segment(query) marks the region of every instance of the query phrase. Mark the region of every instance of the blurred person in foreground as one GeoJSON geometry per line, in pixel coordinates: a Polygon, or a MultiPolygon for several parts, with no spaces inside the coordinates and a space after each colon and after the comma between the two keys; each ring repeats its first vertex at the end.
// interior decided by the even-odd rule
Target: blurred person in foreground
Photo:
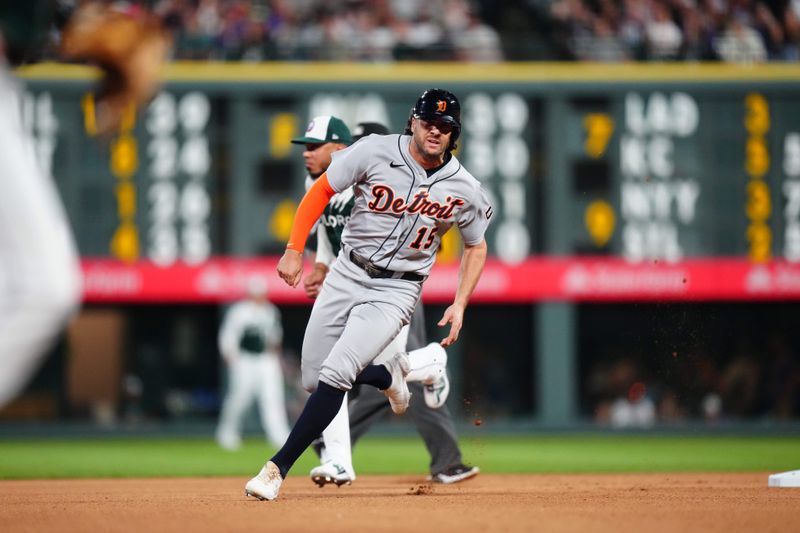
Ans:
{"type": "Polygon", "coordinates": [[[45,354],[79,305],[81,290],[81,277],[76,247],[52,177],[43,170],[36,158],[33,140],[23,117],[24,86],[12,73],[11,68],[35,59],[45,48],[51,27],[62,26],[61,52],[63,58],[89,61],[104,65],[103,87],[99,101],[100,125],[105,128],[115,124],[123,106],[138,103],[150,96],[155,85],[155,69],[148,67],[148,63],[163,60],[168,42],[166,36],[148,23],[124,19],[99,6],[87,4],[77,11],[69,12],[69,4],[55,1],[32,0],[0,3],[0,366],[0,407],[11,401],[28,383],[45,354]],[[111,34],[119,38],[112,49],[108,44],[111,34]]]}
{"type": "Polygon", "coordinates": [[[242,420],[253,400],[257,398],[262,425],[268,441],[278,449],[289,435],[289,429],[284,394],[284,382],[279,353],[281,348],[283,332],[279,310],[266,299],[267,283],[263,278],[255,277],[248,281],[248,297],[232,305],[227,312],[219,333],[219,349],[229,371],[228,391],[222,407],[216,438],[219,445],[229,451],[237,450],[241,444],[241,430],[242,420]]]}

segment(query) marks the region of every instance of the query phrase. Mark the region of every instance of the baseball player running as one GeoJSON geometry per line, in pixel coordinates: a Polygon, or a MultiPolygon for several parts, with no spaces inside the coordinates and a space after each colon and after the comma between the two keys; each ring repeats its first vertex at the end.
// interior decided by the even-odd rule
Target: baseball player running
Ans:
{"type": "MultiPolygon", "coordinates": [[[[332,196],[317,224],[317,246],[314,267],[304,281],[304,287],[308,296],[314,298],[318,295],[330,265],[339,251],[342,233],[351,213],[354,202],[354,188],[350,188],[332,196]]],[[[321,464],[313,469],[310,474],[313,481],[322,486],[329,482],[340,485],[354,481],[356,477],[352,461],[347,394],[340,410],[322,434],[319,448],[321,464]]],[[[311,120],[304,135],[291,141],[296,144],[303,144],[305,148],[303,155],[307,172],[306,189],[310,189],[316,179],[326,171],[332,161],[332,154],[352,144],[351,132],[340,118],[331,116],[318,116],[311,120]]],[[[425,350],[408,353],[411,370],[405,381],[424,381],[430,385],[439,378],[445,379],[445,386],[439,386],[437,394],[439,405],[446,400],[445,389],[449,384],[446,380],[446,354],[441,346],[435,343],[425,350]]],[[[384,350],[375,362],[382,363],[398,352],[406,350],[406,339],[408,335],[408,326],[404,326],[399,335],[384,350]]],[[[386,398],[379,394],[384,403],[386,398]]],[[[433,397],[431,392],[426,397],[433,397]]]]}
{"type": "Polygon", "coordinates": [[[487,248],[484,236],[492,210],[479,182],[450,154],[460,133],[460,103],[451,92],[432,88],[421,95],[414,106],[406,135],[371,136],[333,155],[331,165],[306,194],[297,211],[287,249],[278,265],[278,274],[293,288],[301,281],[303,266],[302,253],[309,233],[333,195],[355,185],[355,200],[351,217],[343,232],[341,249],[314,304],[306,330],[302,352],[302,378],[304,386],[312,392],[285,444],[245,486],[245,494],[266,500],[276,500],[284,477],[305,449],[327,427],[341,407],[346,392],[359,383],[383,390],[395,414],[405,413],[411,396],[405,379],[410,371],[409,355],[401,351],[383,364],[372,363],[409,321],[444,234],[452,226],[457,225],[464,243],[459,280],[454,301],[445,311],[438,325],[451,325],[441,345],[447,347],[457,340],[463,321],[464,312],[485,263],[487,248]]]}
{"type": "MultiPolygon", "coordinates": [[[[478,475],[478,467],[463,464],[452,417],[445,403],[450,389],[445,367],[447,354],[437,342],[425,346],[424,310],[420,300],[416,307],[410,323],[374,362],[382,363],[398,351],[409,350],[410,359],[416,359],[421,350],[427,350],[442,362],[442,367],[414,373],[413,368],[406,380],[412,393],[409,410],[418,432],[422,436],[431,457],[430,469],[432,480],[443,483],[453,483],[478,475]]],[[[361,387],[358,396],[349,402],[345,401],[340,411],[319,439],[313,443],[322,463],[310,471],[311,479],[321,487],[330,482],[339,486],[350,483],[356,479],[352,462],[351,447],[379,417],[385,415],[389,407],[386,397],[373,387],[361,387]]],[[[308,296],[314,299],[318,294],[331,263],[340,250],[342,232],[351,212],[354,198],[352,187],[343,193],[335,195],[326,208],[317,229],[317,251],[313,271],[304,278],[304,287],[308,296]]],[[[354,131],[353,142],[371,134],[386,135],[391,131],[380,123],[367,122],[358,124],[354,131]]],[[[330,156],[323,170],[309,168],[308,189],[330,162],[330,156]],[[318,175],[312,178],[313,170],[319,170],[318,175]]],[[[310,138],[304,137],[293,142],[308,142],[310,138]]],[[[320,145],[310,144],[311,149],[320,145]]]]}

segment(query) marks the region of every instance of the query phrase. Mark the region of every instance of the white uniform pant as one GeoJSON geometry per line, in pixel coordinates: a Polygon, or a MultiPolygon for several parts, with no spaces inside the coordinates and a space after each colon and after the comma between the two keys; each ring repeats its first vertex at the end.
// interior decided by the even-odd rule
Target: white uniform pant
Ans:
{"type": "Polygon", "coordinates": [[[79,303],[81,291],[81,276],[77,254],[68,223],[55,187],[50,177],[41,171],[35,157],[33,144],[21,125],[20,108],[20,91],[4,67],[0,66],[0,407],[12,399],[27,383],[39,365],[41,359],[79,303]]]}
{"type": "Polygon", "coordinates": [[[223,404],[217,434],[218,439],[222,442],[227,441],[238,442],[241,436],[242,419],[253,401],[257,398],[261,422],[269,443],[276,448],[280,448],[286,440],[290,431],[285,404],[283,375],[278,355],[273,352],[262,355],[240,355],[229,367],[229,378],[227,394],[223,404]]]}

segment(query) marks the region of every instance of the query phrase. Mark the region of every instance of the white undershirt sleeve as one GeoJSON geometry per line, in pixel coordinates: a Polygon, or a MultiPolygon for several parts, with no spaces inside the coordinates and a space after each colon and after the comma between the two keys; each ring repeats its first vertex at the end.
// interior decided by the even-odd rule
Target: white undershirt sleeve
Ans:
{"type": "Polygon", "coordinates": [[[328,266],[332,263],[335,258],[333,254],[332,246],[329,239],[325,228],[323,224],[318,224],[317,231],[317,249],[315,262],[324,264],[328,266]]]}

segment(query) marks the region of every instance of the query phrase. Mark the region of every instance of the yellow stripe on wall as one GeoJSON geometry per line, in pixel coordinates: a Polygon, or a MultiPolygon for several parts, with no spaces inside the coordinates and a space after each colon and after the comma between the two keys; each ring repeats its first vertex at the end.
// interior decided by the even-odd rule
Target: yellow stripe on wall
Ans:
{"type": "MultiPolygon", "coordinates": [[[[776,63],[753,65],[738,65],[719,63],[631,63],[623,64],[544,62],[485,64],[410,62],[382,64],[350,63],[283,62],[267,63],[201,62],[176,62],[166,65],[165,81],[230,82],[321,82],[340,81],[399,82],[435,81],[440,82],[525,82],[539,83],[560,82],[647,82],[670,81],[692,82],[761,81],[800,81],[800,63],[776,63]]],[[[19,68],[18,72],[23,78],[34,80],[88,80],[97,77],[97,70],[86,66],[52,63],[43,63],[19,68]]]]}

